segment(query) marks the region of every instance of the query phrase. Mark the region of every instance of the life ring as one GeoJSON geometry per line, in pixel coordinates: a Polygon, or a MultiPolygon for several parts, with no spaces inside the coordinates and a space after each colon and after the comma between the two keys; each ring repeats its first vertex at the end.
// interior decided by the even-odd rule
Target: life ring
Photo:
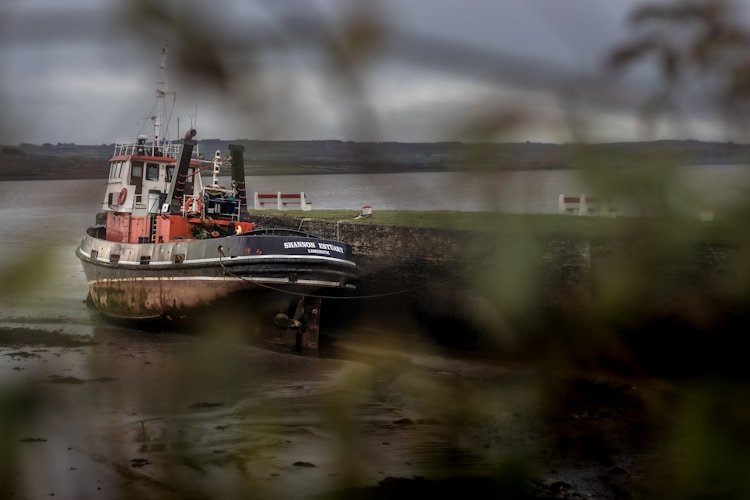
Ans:
{"type": "Polygon", "coordinates": [[[201,197],[193,197],[191,196],[186,198],[185,207],[186,212],[202,212],[203,204],[201,197]],[[193,204],[195,204],[195,210],[192,210],[193,204]]]}
{"type": "Polygon", "coordinates": [[[118,196],[118,204],[120,205],[124,204],[127,198],[127,189],[123,187],[118,196]]]}

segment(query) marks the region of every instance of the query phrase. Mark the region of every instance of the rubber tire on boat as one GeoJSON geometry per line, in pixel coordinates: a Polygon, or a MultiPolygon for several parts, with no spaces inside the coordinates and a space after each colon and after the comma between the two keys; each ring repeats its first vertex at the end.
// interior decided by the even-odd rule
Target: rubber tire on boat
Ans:
{"type": "Polygon", "coordinates": [[[118,196],[118,204],[122,205],[126,201],[127,195],[127,189],[123,187],[118,196]]]}

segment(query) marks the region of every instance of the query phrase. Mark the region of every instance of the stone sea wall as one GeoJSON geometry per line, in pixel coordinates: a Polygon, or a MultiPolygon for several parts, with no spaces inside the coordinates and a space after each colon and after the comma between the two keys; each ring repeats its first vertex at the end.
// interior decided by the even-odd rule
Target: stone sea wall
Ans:
{"type": "Polygon", "coordinates": [[[707,243],[690,246],[689,255],[677,258],[645,246],[641,240],[610,237],[592,237],[580,234],[554,234],[536,235],[385,225],[352,221],[334,221],[270,215],[253,215],[259,226],[297,229],[348,243],[352,247],[354,259],[363,270],[362,293],[374,295],[407,290],[419,290],[409,298],[418,302],[455,304],[463,301],[467,295],[489,295],[492,301],[497,288],[501,296],[512,296],[514,292],[503,289],[516,286],[519,294],[524,294],[543,308],[573,307],[588,300],[608,278],[620,272],[628,279],[628,273],[642,273],[640,286],[650,290],[649,280],[658,281],[660,300],[666,295],[674,295],[675,308],[685,293],[714,293],[714,280],[727,275],[733,260],[731,247],[707,243]],[[530,292],[526,286],[535,288],[530,292]]]}
{"type": "Polygon", "coordinates": [[[574,359],[576,363],[603,364],[616,369],[687,375],[698,369],[731,374],[746,368],[747,334],[750,329],[750,297],[747,293],[747,254],[742,246],[671,239],[664,234],[648,237],[649,231],[605,237],[591,237],[581,234],[547,234],[501,233],[389,226],[351,221],[339,223],[264,215],[255,217],[260,226],[300,229],[339,239],[352,246],[355,259],[363,272],[357,300],[326,302],[321,309],[331,332],[393,332],[400,337],[425,339],[437,345],[493,353],[513,359],[574,359]]]}
{"type": "Polygon", "coordinates": [[[485,233],[468,231],[433,229],[429,228],[358,223],[354,221],[336,221],[268,215],[254,215],[253,218],[260,227],[274,227],[300,230],[323,237],[343,241],[351,246],[354,260],[358,263],[366,279],[363,284],[367,291],[375,293],[384,292],[395,287],[411,288],[425,282],[457,284],[469,279],[467,275],[474,268],[491,258],[497,243],[485,233]]]}

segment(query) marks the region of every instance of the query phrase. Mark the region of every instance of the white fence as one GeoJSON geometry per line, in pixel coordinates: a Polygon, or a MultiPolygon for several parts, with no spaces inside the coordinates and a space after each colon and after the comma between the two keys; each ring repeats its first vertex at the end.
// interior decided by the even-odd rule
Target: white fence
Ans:
{"type": "Polygon", "coordinates": [[[567,196],[561,193],[559,196],[559,214],[591,216],[608,216],[612,217],[616,215],[617,209],[609,206],[608,202],[605,198],[589,197],[583,194],[579,196],[567,196]]]}
{"type": "Polygon", "coordinates": [[[280,192],[274,193],[262,193],[254,192],[254,208],[257,210],[273,208],[280,210],[296,209],[298,208],[304,211],[308,211],[312,209],[312,203],[307,200],[304,192],[296,193],[284,193],[280,192]]]}

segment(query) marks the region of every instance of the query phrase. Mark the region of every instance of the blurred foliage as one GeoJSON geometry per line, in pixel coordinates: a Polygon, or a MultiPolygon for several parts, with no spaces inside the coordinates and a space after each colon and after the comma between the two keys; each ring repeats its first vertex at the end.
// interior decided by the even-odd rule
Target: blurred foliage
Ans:
{"type": "Polygon", "coordinates": [[[747,75],[750,64],[750,33],[742,21],[742,14],[734,2],[726,0],[711,1],[691,0],[666,4],[644,5],[631,14],[631,22],[642,32],[632,41],[622,45],[611,54],[607,65],[614,70],[621,70],[644,60],[653,60],[661,76],[662,85],[643,106],[643,117],[650,121],[665,112],[680,112],[680,91],[700,89],[701,96],[726,118],[728,138],[737,133],[737,139],[747,140],[747,126],[745,116],[750,95],[750,80],[747,75]]]}
{"type": "MultiPolygon", "coordinates": [[[[19,299],[32,293],[46,284],[48,275],[52,270],[52,263],[46,258],[47,252],[41,249],[18,256],[11,261],[4,261],[0,270],[0,280],[3,284],[0,294],[0,300],[8,300],[19,299]]],[[[29,237],[33,237],[33,233],[29,233],[29,237]]]]}
{"type": "Polygon", "coordinates": [[[28,437],[29,430],[33,429],[34,417],[36,416],[39,396],[35,391],[26,387],[14,387],[1,384],[0,391],[0,440],[2,447],[2,453],[0,453],[0,492],[3,496],[10,497],[23,482],[23,476],[20,472],[23,467],[22,457],[19,442],[19,437],[28,437]]]}
{"type": "MultiPolygon", "coordinates": [[[[603,470],[595,494],[610,498],[747,498],[750,493],[749,393],[745,353],[750,293],[750,237],[745,225],[750,213],[750,197],[729,208],[711,231],[733,257],[725,272],[705,277],[694,272],[707,229],[682,211],[701,195],[683,184],[682,157],[641,154],[624,159],[588,146],[585,121],[570,120],[581,146],[574,159],[593,192],[625,202],[646,216],[607,221],[607,231],[569,252],[589,274],[577,277],[568,269],[544,268],[544,248],[539,245],[540,219],[526,218],[512,232],[514,240],[499,240],[490,261],[475,278],[473,291],[480,297],[458,315],[484,314],[493,321],[475,321],[484,330],[480,349],[507,363],[511,352],[533,371],[524,384],[514,385],[510,377],[477,376],[447,381],[430,377],[400,356],[429,357],[431,351],[412,352],[402,339],[395,340],[387,354],[367,356],[341,370],[335,389],[319,402],[326,432],[335,436],[331,452],[340,466],[335,484],[348,498],[363,476],[363,407],[399,396],[442,423],[439,434],[457,449],[467,450],[497,465],[480,491],[489,498],[566,498],[580,495],[566,481],[544,484],[540,463],[564,477],[576,470],[603,470]],[[507,445],[507,436],[519,430],[531,427],[547,438],[522,451],[507,445]],[[551,275],[567,285],[553,306],[545,306],[544,290],[551,275]],[[523,427],[512,420],[517,413],[526,417],[523,427]],[[497,436],[480,435],[490,428],[497,436]]],[[[315,52],[336,96],[331,102],[346,118],[340,127],[355,136],[378,136],[379,124],[366,90],[367,67],[389,40],[388,17],[375,2],[353,2],[335,23],[323,23],[312,8],[307,16],[292,14],[274,2],[261,3],[275,24],[272,31],[240,33],[222,30],[216,6],[142,0],[122,2],[123,28],[149,47],[168,37],[180,72],[220,94],[229,95],[242,109],[272,113],[268,104],[293,89],[263,87],[263,62],[267,52],[315,52]]],[[[613,51],[605,70],[615,74],[650,65],[659,83],[641,107],[646,136],[666,114],[688,114],[681,107],[701,90],[705,102],[726,120],[728,140],[747,140],[746,115],[750,86],[750,34],[728,0],[690,0],[644,6],[632,14],[636,36],[613,51]]],[[[247,326],[216,321],[190,366],[163,366],[163,378],[135,394],[117,395],[157,410],[171,398],[178,402],[198,387],[261,375],[263,367],[243,367],[231,362],[235,332],[247,326]]],[[[461,130],[478,142],[492,141],[543,118],[517,106],[490,104],[461,130]]],[[[26,398],[1,405],[6,461],[14,458],[12,439],[25,416],[26,398]]],[[[174,427],[180,463],[195,471],[204,455],[174,427]]],[[[395,484],[384,481],[381,492],[392,496],[412,492],[415,483],[395,484]]],[[[255,416],[282,417],[285,408],[260,407],[255,416]]],[[[30,268],[26,265],[3,272],[9,283],[30,268]]],[[[582,232],[567,225],[585,223],[560,218],[557,230],[582,232]]],[[[176,484],[182,484],[178,469],[161,471],[176,484]]],[[[254,493],[237,484],[234,496],[252,498],[254,493]]],[[[455,456],[446,451],[441,471],[452,466],[455,456]]],[[[255,455],[250,454],[242,467],[252,468],[255,455]]],[[[488,195],[500,193],[500,186],[487,186],[488,195]]],[[[486,165],[479,147],[475,164],[486,165]]],[[[12,483],[4,472],[4,489],[12,483]]],[[[182,492],[209,496],[209,491],[182,492]]],[[[424,493],[431,485],[417,484],[424,493]]]]}

